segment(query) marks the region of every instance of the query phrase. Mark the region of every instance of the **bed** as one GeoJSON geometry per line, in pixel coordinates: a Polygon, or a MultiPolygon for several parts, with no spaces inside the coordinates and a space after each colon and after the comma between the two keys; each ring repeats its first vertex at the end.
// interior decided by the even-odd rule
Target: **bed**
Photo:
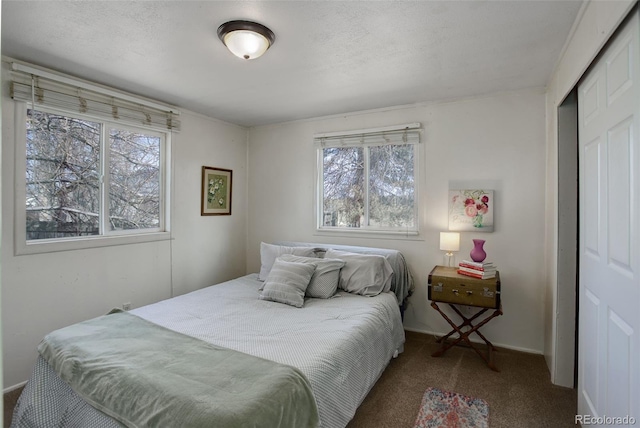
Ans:
{"type": "MultiPolygon", "coordinates": [[[[111,322],[140,323],[143,333],[135,333],[126,329],[107,329],[150,337],[144,329],[157,329],[160,335],[173,335],[161,342],[163,347],[183,349],[192,342],[213,349],[210,353],[229,352],[224,364],[249,357],[248,366],[255,367],[256,377],[282,370],[285,382],[280,375],[254,381],[254,386],[275,379],[276,384],[265,383],[268,395],[252,397],[258,407],[271,400],[267,415],[249,423],[225,422],[216,415],[201,426],[300,426],[345,427],[391,359],[403,351],[404,337],[400,308],[412,291],[413,283],[402,254],[394,250],[297,242],[261,244],[262,271],[124,313],[108,315],[70,327],[92,332],[104,317],[111,322]],[[309,286],[303,293],[303,301],[283,302],[280,288],[273,286],[283,267],[301,269],[308,275],[307,265],[314,265],[309,286]],[[324,289],[329,276],[339,275],[339,288],[333,292],[324,289]],[[311,407],[303,415],[295,414],[296,409],[306,409],[309,399],[306,390],[311,391],[311,407]],[[293,393],[275,397],[274,391],[290,391],[292,381],[296,385],[293,393]],[[382,268],[374,273],[367,267],[372,259],[382,268]],[[326,267],[337,260],[343,262],[339,269],[331,271],[326,267]],[[311,285],[316,287],[310,297],[311,285]],[[264,368],[259,364],[274,364],[264,368]]],[[[174,426],[171,417],[194,414],[188,403],[201,400],[188,397],[184,404],[172,396],[165,403],[157,404],[158,391],[150,398],[139,398],[142,394],[135,386],[123,388],[136,393],[125,394],[112,385],[105,388],[108,401],[122,395],[125,403],[95,402],[91,392],[100,389],[89,381],[103,376],[90,375],[76,368],[77,361],[57,363],[48,359],[51,354],[70,354],[68,350],[47,352],[42,348],[34,370],[14,410],[12,427],[53,426],[119,427],[124,426],[174,426]],[[130,417],[142,407],[154,409],[169,406],[169,419],[157,419],[157,414],[130,417]],[[128,404],[130,413],[120,416],[119,409],[128,404]],[[68,367],[76,380],[67,378],[63,367],[68,367]],[[130,404],[137,399],[144,400],[135,405],[130,404]],[[83,390],[89,384],[89,392],[83,390]]],[[[232,368],[222,370],[206,368],[219,362],[206,362],[199,368],[191,368],[197,382],[191,381],[189,389],[195,384],[208,388],[214,377],[210,372],[228,372],[225,387],[240,388],[232,368]]],[[[249,417],[258,411],[242,399],[242,406],[232,408],[233,417],[244,411],[249,417]]],[[[76,343],[77,331],[61,329],[46,337],[40,347],[55,333],[76,343]]],[[[118,345],[101,349],[98,355],[101,359],[118,345]]],[[[170,357],[170,361],[179,361],[184,351],[170,357]]],[[[173,382],[168,368],[167,375],[155,376],[173,382]]],[[[188,421],[179,426],[198,426],[197,422],[188,421]]],[[[112,338],[93,341],[104,345],[112,338]]],[[[130,375],[119,373],[118,382],[130,375]]],[[[211,405],[200,405],[211,412],[211,405]]],[[[88,339],[94,338],[94,334],[84,334],[88,339]]],[[[130,337],[128,343],[138,343],[130,337]]],[[[127,373],[137,374],[137,369],[127,373]]]]}

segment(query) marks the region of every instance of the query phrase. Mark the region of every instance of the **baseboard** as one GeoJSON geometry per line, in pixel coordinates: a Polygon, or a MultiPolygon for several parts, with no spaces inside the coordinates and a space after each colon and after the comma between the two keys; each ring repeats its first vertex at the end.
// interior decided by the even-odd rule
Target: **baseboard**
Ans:
{"type": "Polygon", "coordinates": [[[22,382],[13,386],[3,389],[3,394],[6,394],[18,389],[26,385],[27,381],[23,381],[25,382],[22,382]]]}
{"type": "MultiPolygon", "coordinates": [[[[511,345],[494,342],[492,342],[495,347],[498,347],[527,353],[539,355],[543,355],[543,352],[539,350],[535,350],[527,348],[513,346],[511,345]]],[[[449,332],[436,332],[413,328],[405,327],[404,329],[408,331],[430,335],[439,336],[443,336],[449,332]]],[[[470,340],[475,343],[483,344],[485,343],[476,338],[471,338],[470,336],[470,340]]]]}

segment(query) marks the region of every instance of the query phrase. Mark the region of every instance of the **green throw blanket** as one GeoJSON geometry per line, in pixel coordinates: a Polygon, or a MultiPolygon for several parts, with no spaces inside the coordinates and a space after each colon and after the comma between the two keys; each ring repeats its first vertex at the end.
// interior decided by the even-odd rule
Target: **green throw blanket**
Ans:
{"type": "Polygon", "coordinates": [[[129,427],[318,427],[318,411],[308,380],[298,369],[221,347],[163,328],[127,312],[115,311],[110,314],[55,331],[46,336],[38,347],[38,351],[64,381],[78,394],[93,406],[129,427]]]}

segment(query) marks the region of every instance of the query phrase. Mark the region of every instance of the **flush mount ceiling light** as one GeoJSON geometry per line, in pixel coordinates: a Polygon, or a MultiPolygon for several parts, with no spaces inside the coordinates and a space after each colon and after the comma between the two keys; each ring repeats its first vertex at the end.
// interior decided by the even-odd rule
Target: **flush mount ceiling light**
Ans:
{"type": "Polygon", "coordinates": [[[270,29],[260,24],[248,21],[238,20],[226,22],[218,28],[217,33],[220,39],[231,52],[238,57],[249,60],[260,57],[275,42],[275,35],[270,29]]]}

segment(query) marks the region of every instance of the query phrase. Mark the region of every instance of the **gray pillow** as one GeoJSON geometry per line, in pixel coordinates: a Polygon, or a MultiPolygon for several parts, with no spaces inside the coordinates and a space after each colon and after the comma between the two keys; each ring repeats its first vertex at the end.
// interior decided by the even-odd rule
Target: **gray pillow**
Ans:
{"type": "Polygon", "coordinates": [[[262,281],[265,281],[276,259],[283,254],[294,254],[300,256],[311,257],[315,256],[315,247],[292,247],[269,244],[262,242],[260,250],[261,258],[261,268],[258,279],[262,281]]]}
{"type": "Polygon", "coordinates": [[[345,261],[345,265],[340,271],[339,288],[351,293],[367,296],[374,296],[390,290],[393,272],[391,265],[385,257],[380,255],[352,253],[330,249],[325,254],[325,258],[339,259],[345,261]]]}
{"type": "Polygon", "coordinates": [[[315,266],[315,271],[306,290],[306,296],[325,299],[333,296],[338,288],[340,269],[345,265],[344,261],[337,259],[306,257],[298,256],[291,254],[285,254],[276,259],[285,261],[311,264],[315,266]]]}
{"type": "Polygon", "coordinates": [[[311,264],[299,263],[276,260],[263,286],[259,299],[283,303],[297,307],[302,307],[304,302],[305,291],[315,270],[315,266],[311,264]]]}

